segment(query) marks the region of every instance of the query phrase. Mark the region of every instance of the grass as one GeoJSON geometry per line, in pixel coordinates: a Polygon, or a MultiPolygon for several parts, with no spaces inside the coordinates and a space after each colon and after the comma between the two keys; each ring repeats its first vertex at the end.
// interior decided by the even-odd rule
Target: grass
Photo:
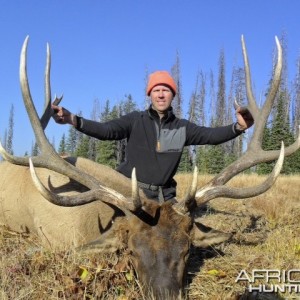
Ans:
{"type": "MultiPolygon", "coordinates": [[[[300,209],[300,176],[281,176],[271,190],[260,196],[250,199],[241,200],[225,199],[216,199],[212,201],[205,211],[200,212],[197,220],[216,229],[228,232],[234,232],[233,240],[227,243],[214,248],[205,250],[191,249],[191,255],[188,264],[188,279],[189,283],[186,288],[187,298],[192,300],[205,299],[300,299],[300,295],[294,292],[290,293],[261,293],[249,295],[247,291],[248,282],[235,282],[240,270],[244,270],[250,274],[255,269],[272,269],[285,270],[300,269],[300,229],[299,225],[300,209]]],[[[39,246],[39,242],[34,236],[22,235],[10,231],[4,227],[0,228],[0,299],[109,299],[150,299],[142,293],[138,282],[134,275],[126,250],[109,254],[87,255],[74,252],[52,252],[39,246]]],[[[259,176],[251,175],[240,175],[229,184],[241,187],[260,183],[264,178],[259,176]]],[[[180,174],[176,176],[179,183],[179,198],[183,196],[190,179],[189,175],[180,174]]],[[[210,177],[202,176],[199,180],[199,186],[203,185],[210,177]]]]}

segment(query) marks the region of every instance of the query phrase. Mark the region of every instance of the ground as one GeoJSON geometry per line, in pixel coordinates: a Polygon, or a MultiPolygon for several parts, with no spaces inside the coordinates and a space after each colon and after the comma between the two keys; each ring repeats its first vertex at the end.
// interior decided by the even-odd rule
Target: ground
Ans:
{"type": "MultiPolygon", "coordinates": [[[[233,233],[233,237],[230,241],[209,249],[198,249],[192,248],[187,270],[186,299],[213,299],[300,299],[300,293],[295,293],[295,290],[275,293],[249,293],[249,282],[236,280],[242,269],[249,274],[254,270],[277,270],[281,272],[300,269],[300,229],[299,225],[300,209],[300,178],[296,176],[281,176],[273,188],[263,195],[250,199],[239,200],[225,199],[214,199],[206,206],[198,210],[196,220],[216,229],[233,233]]],[[[138,281],[131,266],[126,249],[111,254],[83,255],[73,251],[55,252],[41,248],[37,239],[32,236],[17,234],[2,226],[0,233],[0,299],[145,299],[149,300],[142,292],[138,281]]],[[[249,184],[254,185],[262,181],[263,177],[255,176],[245,176],[238,179],[231,184],[241,186],[249,184]]],[[[255,287],[260,285],[269,288],[279,283],[277,279],[266,282],[266,277],[254,282],[255,287]]],[[[179,181],[183,186],[179,193],[179,197],[183,194],[186,186],[185,181],[189,182],[190,176],[182,175],[179,181]]],[[[295,272],[292,280],[300,282],[300,276],[295,272]]],[[[206,179],[200,178],[200,187],[206,179]]]]}

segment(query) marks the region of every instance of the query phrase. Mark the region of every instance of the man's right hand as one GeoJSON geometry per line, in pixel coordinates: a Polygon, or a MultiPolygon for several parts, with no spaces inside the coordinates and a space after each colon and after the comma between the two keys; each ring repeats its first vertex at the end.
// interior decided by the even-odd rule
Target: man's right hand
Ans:
{"type": "Polygon", "coordinates": [[[63,107],[52,104],[52,108],[54,112],[52,116],[56,123],[61,124],[69,124],[74,126],[75,128],[77,125],[77,120],[76,115],[75,115],[63,107]]]}

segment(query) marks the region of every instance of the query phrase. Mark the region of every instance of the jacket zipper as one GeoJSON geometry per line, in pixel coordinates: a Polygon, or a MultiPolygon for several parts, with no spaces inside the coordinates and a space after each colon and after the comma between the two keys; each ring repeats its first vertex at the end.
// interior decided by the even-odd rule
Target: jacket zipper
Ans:
{"type": "Polygon", "coordinates": [[[162,123],[160,118],[158,126],[157,141],[156,149],[159,153],[161,149],[160,138],[161,133],[161,129],[162,123]]]}

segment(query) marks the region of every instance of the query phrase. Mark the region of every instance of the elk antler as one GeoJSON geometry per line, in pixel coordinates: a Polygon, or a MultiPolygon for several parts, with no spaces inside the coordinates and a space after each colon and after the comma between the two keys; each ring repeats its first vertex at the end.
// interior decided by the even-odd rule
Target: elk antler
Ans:
{"type": "MultiPolygon", "coordinates": [[[[53,115],[53,111],[51,107],[51,89],[50,78],[51,58],[50,47],[48,43],[47,44],[47,55],[45,73],[45,100],[44,111],[42,117],[40,118],[40,122],[44,131],[47,126],[51,116],[53,115]]],[[[55,94],[55,98],[53,104],[58,105],[61,101],[63,97],[64,96],[58,97],[55,94]]]]}
{"type": "Polygon", "coordinates": [[[139,196],[135,168],[133,169],[132,174],[132,201],[128,201],[124,196],[112,189],[107,187],[101,186],[97,189],[91,190],[77,195],[71,196],[64,196],[56,194],[47,189],[40,180],[36,173],[34,166],[32,162],[31,158],[29,158],[30,170],[33,182],[38,190],[42,196],[52,203],[56,205],[68,207],[78,206],[93,202],[100,199],[105,199],[104,201],[108,202],[118,207],[127,211],[135,211],[141,208],[141,202],[139,196]]]}
{"type": "MultiPolygon", "coordinates": [[[[262,149],[263,134],[267,119],[270,113],[280,84],[282,69],[282,49],[277,37],[275,37],[277,48],[277,61],[269,92],[265,102],[261,110],[257,105],[252,90],[250,69],[248,59],[246,48],[243,35],[241,41],[245,68],[246,86],[246,91],[249,104],[248,107],[255,121],[253,134],[247,150],[243,155],[213,178],[210,182],[203,187],[197,190],[194,202],[190,199],[185,202],[185,207],[184,212],[191,211],[195,205],[200,206],[217,197],[225,197],[229,198],[242,199],[256,196],[265,192],[272,186],[279,174],[283,163],[284,157],[290,155],[300,148],[300,134],[294,143],[284,149],[283,142],[280,150],[266,151],[262,149]],[[260,163],[272,161],[278,159],[273,171],[263,183],[257,186],[245,188],[233,188],[225,185],[229,180],[241,172],[260,163]]],[[[178,203],[174,207],[183,211],[182,204],[178,203]]]]}
{"type": "MultiPolygon", "coordinates": [[[[3,157],[14,164],[28,165],[30,162],[31,173],[38,188],[45,197],[48,200],[64,206],[71,206],[80,205],[97,200],[103,200],[116,205],[121,209],[126,209],[135,210],[139,209],[142,205],[136,190],[133,191],[134,199],[128,199],[112,189],[105,187],[102,183],[92,176],[77,168],[59,156],[46,137],[44,132],[44,128],[47,124],[51,115],[48,103],[51,98],[50,85],[50,50],[47,46],[46,82],[45,86],[46,100],[46,105],[45,112],[42,118],[44,120],[42,125],[35,108],[30,91],[27,74],[27,48],[29,36],[27,36],[22,46],[20,61],[20,81],[22,94],[25,107],[32,126],[37,143],[41,152],[40,156],[35,156],[29,159],[25,157],[18,158],[6,153],[0,144],[0,151],[2,151],[3,157]],[[49,169],[64,175],[72,179],[85,186],[90,190],[79,195],[67,197],[58,196],[55,198],[52,192],[44,190],[42,186],[38,184],[39,181],[34,171],[33,165],[49,169]]],[[[56,103],[60,102],[61,98],[56,98],[56,103]]]]}
{"type": "MultiPolygon", "coordinates": [[[[51,54],[49,44],[47,44],[47,54],[46,58],[45,77],[45,98],[44,111],[42,116],[40,120],[43,130],[45,130],[51,117],[53,113],[53,111],[51,107],[51,87],[50,80],[51,58],[51,54]]],[[[14,164],[23,165],[29,165],[28,157],[20,157],[9,154],[3,147],[0,140],[0,152],[4,159],[14,164]]],[[[58,105],[61,101],[63,97],[64,96],[58,97],[55,94],[55,99],[53,100],[53,104],[58,105]]]]}

